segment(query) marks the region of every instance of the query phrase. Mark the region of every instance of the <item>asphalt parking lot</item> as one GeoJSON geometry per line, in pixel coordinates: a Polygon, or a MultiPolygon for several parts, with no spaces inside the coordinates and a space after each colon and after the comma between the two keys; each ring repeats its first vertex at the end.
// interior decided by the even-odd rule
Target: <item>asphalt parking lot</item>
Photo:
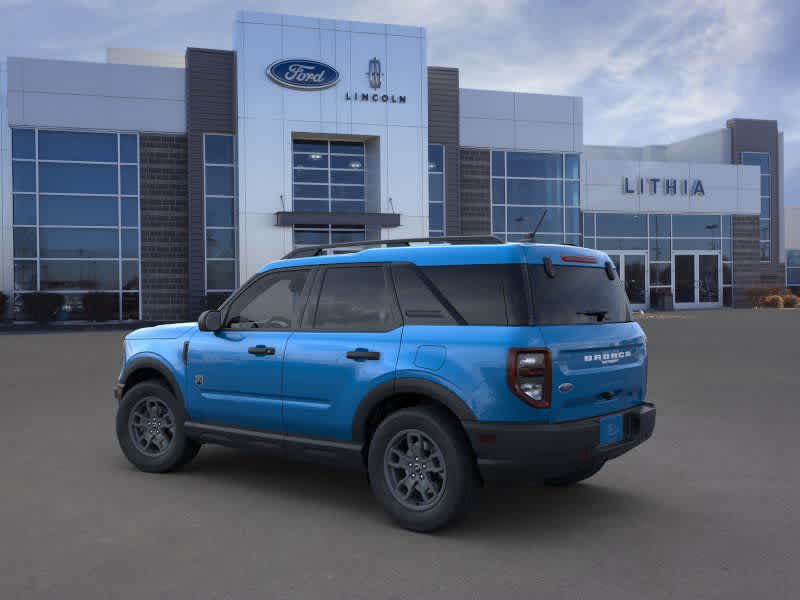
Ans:
{"type": "Polygon", "coordinates": [[[655,435],[649,443],[612,463],[588,482],[568,490],[536,487],[485,489],[469,519],[454,528],[434,535],[413,534],[393,526],[374,502],[362,475],[207,446],[187,469],[172,475],[148,475],[132,469],[120,453],[114,435],[111,387],[119,367],[121,331],[0,335],[0,536],[0,598],[462,598],[588,598],[595,599],[800,598],[800,465],[800,309],[667,314],[641,320],[650,340],[650,397],[660,409],[655,435]]]}

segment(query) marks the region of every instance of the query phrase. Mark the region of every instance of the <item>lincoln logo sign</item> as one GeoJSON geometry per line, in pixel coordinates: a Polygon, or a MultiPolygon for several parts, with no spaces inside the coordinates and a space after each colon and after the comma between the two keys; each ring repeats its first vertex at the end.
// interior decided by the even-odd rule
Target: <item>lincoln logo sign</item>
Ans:
{"type": "Polygon", "coordinates": [[[645,178],[635,178],[623,177],[622,186],[623,193],[628,194],[644,195],[646,189],[649,194],[655,194],[659,191],[666,195],[675,195],[679,193],[682,195],[705,196],[704,188],[701,180],[698,179],[694,180],[666,178],[657,178],[653,177],[645,178]]]}
{"type": "Polygon", "coordinates": [[[317,90],[329,88],[337,84],[340,78],[339,72],[334,68],[324,63],[312,60],[302,59],[288,59],[274,62],[267,68],[267,75],[275,82],[289,88],[305,90],[317,90]]]}

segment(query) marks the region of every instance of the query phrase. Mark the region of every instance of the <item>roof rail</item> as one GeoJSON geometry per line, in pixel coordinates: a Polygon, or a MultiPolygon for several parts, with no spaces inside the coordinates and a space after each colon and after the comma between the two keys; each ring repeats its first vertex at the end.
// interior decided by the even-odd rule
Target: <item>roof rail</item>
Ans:
{"type": "Polygon", "coordinates": [[[295,249],[281,258],[285,259],[320,256],[324,250],[334,248],[359,248],[385,245],[389,247],[408,246],[412,243],[426,242],[430,243],[441,242],[446,242],[450,244],[504,244],[505,242],[496,237],[487,235],[476,235],[472,236],[451,236],[395,239],[377,240],[368,240],[357,242],[348,242],[304,247],[295,249]]]}

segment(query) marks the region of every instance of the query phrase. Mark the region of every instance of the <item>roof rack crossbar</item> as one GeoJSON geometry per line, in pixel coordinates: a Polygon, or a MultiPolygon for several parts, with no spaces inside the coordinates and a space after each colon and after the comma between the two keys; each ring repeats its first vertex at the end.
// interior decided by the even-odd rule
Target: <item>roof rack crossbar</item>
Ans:
{"type": "Polygon", "coordinates": [[[430,243],[445,242],[451,244],[504,244],[505,242],[494,236],[486,235],[468,235],[466,236],[453,236],[374,240],[368,240],[356,242],[347,242],[304,247],[293,250],[281,258],[285,259],[320,256],[325,249],[346,248],[359,248],[385,245],[388,247],[409,246],[413,243],[419,243],[426,242],[430,243]]]}

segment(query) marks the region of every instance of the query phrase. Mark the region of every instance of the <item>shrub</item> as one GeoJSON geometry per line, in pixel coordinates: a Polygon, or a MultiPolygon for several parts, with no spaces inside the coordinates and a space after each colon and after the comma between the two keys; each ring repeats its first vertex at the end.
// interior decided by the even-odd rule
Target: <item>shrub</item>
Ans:
{"type": "Polygon", "coordinates": [[[792,308],[797,307],[800,302],[800,298],[792,293],[783,296],[783,303],[784,307],[788,308],[792,308]]]}
{"type": "Polygon", "coordinates": [[[782,296],[775,294],[764,297],[762,304],[764,306],[774,308],[784,308],[784,300],[782,296]]]}
{"type": "Polygon", "coordinates": [[[781,288],[762,286],[749,288],[746,293],[750,299],[753,306],[766,306],[765,302],[767,297],[776,296],[783,296],[791,293],[791,291],[785,288],[781,288]]]}
{"type": "Polygon", "coordinates": [[[0,321],[6,320],[6,313],[8,305],[8,296],[0,291],[0,321]]]}
{"type": "Polygon", "coordinates": [[[97,292],[89,292],[83,295],[83,306],[86,319],[92,321],[108,321],[114,319],[118,314],[119,309],[118,302],[119,302],[117,294],[97,292]]]}
{"type": "Polygon", "coordinates": [[[35,292],[23,295],[23,312],[31,319],[41,324],[44,324],[53,319],[60,306],[64,303],[63,295],[43,292],[35,292]]]}

